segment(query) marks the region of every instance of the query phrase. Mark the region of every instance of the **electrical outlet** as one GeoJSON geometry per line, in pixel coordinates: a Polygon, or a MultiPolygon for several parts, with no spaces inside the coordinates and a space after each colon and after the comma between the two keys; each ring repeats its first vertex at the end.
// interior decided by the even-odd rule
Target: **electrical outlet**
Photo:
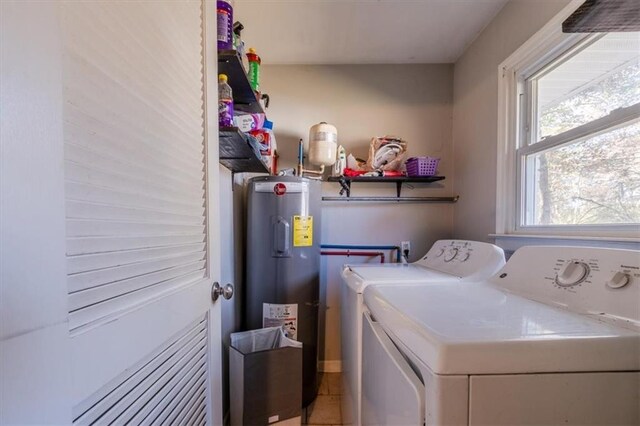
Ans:
{"type": "Polygon", "coordinates": [[[410,253],[411,249],[411,242],[409,241],[402,241],[401,244],[401,249],[403,254],[406,253],[410,253]]]}

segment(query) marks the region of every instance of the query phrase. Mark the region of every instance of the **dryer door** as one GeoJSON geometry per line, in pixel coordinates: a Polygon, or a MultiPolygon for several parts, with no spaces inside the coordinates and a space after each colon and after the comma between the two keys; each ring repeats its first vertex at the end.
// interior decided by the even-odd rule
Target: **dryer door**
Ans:
{"type": "Polygon", "coordinates": [[[386,334],[380,325],[373,321],[369,313],[365,311],[363,325],[362,378],[362,425],[424,425],[424,386],[397,348],[386,334]]]}

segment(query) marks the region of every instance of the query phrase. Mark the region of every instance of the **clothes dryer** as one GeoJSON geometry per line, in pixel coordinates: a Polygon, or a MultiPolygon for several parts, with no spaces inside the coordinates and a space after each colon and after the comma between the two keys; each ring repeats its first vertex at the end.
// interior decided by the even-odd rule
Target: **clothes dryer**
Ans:
{"type": "Polygon", "coordinates": [[[409,264],[382,264],[346,265],[342,272],[343,281],[341,291],[341,336],[342,358],[342,414],[344,424],[360,424],[362,331],[363,306],[362,293],[365,287],[372,284],[400,284],[421,285],[440,282],[456,282],[471,281],[488,278],[501,268],[505,263],[504,252],[498,247],[488,243],[460,240],[440,240],[435,242],[425,256],[415,263],[409,264]]]}

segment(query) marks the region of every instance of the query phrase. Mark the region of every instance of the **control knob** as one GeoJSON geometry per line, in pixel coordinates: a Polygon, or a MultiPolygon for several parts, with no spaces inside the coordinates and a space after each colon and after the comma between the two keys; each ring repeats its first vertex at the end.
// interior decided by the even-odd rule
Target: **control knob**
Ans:
{"type": "Polygon", "coordinates": [[[570,287],[578,284],[585,280],[589,272],[589,266],[583,262],[576,261],[572,261],[564,265],[560,271],[556,276],[555,280],[556,284],[562,287],[570,287]]]}
{"type": "Polygon", "coordinates": [[[456,248],[450,248],[445,255],[444,260],[445,262],[449,262],[453,260],[457,255],[458,253],[458,249],[456,248]]]}
{"type": "Polygon", "coordinates": [[[615,289],[623,287],[629,283],[629,275],[626,274],[622,272],[616,272],[606,283],[607,286],[613,289],[615,289]]]}

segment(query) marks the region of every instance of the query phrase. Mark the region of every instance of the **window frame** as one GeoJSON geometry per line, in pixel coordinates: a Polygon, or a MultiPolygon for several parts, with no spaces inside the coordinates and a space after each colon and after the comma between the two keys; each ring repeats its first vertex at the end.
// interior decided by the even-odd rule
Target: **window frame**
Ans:
{"type": "Polygon", "coordinates": [[[536,106],[535,78],[549,72],[604,35],[588,34],[565,34],[561,32],[561,23],[581,4],[582,0],[574,0],[537,33],[503,62],[498,69],[498,144],[496,212],[496,234],[490,235],[497,238],[507,236],[528,238],[534,236],[551,238],[572,237],[634,243],[640,242],[640,224],[582,225],[526,225],[525,216],[526,212],[525,195],[534,196],[532,191],[526,191],[527,181],[531,185],[532,179],[525,179],[525,164],[527,155],[569,145],[631,122],[640,115],[640,104],[613,111],[608,115],[559,134],[548,137],[541,141],[537,141],[537,116],[532,109],[536,106]]]}

